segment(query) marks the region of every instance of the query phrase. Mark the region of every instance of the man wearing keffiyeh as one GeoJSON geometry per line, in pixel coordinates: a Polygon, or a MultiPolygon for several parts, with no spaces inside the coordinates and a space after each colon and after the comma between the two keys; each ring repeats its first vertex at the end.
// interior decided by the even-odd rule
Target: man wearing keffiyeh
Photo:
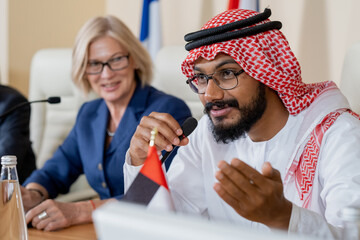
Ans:
{"type": "Polygon", "coordinates": [[[280,28],[282,23],[268,20],[271,12],[268,8],[261,14],[248,10],[229,10],[214,17],[199,31],[186,35],[188,55],[181,66],[191,89],[198,94],[207,114],[200,121],[198,126],[190,136],[180,141],[177,137],[182,134],[179,125],[170,115],[154,113],[143,119],[133,137],[124,169],[128,186],[137,168],[145,160],[150,129],[156,126],[160,134],[155,144],[159,150],[172,150],[172,144],[181,146],[167,175],[177,211],[196,213],[206,216],[210,219],[223,220],[256,228],[278,228],[301,234],[307,234],[328,238],[340,238],[342,222],[338,211],[349,205],[360,207],[360,125],[359,116],[351,110],[347,101],[333,82],[306,84],[302,82],[300,66],[280,28]]]}

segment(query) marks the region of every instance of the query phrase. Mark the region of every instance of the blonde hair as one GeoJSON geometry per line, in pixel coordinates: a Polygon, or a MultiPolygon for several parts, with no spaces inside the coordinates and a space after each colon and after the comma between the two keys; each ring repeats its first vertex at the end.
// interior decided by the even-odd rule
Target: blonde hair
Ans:
{"type": "Polygon", "coordinates": [[[119,42],[122,47],[126,49],[129,53],[130,58],[134,61],[134,66],[136,66],[135,73],[140,79],[142,85],[148,85],[151,83],[153,71],[152,70],[152,61],[148,52],[125,24],[117,18],[113,16],[107,16],[103,17],[95,17],[87,21],[80,30],[77,35],[74,46],[72,56],[72,78],[74,83],[87,94],[91,91],[91,87],[86,77],[85,69],[88,61],[88,50],[91,43],[97,39],[104,36],[110,36],[119,42]]]}

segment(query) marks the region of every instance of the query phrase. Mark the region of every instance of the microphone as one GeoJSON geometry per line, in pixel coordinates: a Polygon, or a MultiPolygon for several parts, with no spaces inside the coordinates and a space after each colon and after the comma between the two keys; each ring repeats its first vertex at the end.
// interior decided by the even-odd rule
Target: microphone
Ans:
{"type": "MultiPolygon", "coordinates": [[[[183,131],[183,135],[179,136],[179,139],[180,141],[185,137],[189,136],[194,130],[197,126],[197,121],[195,118],[191,117],[190,117],[186,119],[181,127],[183,131]]],[[[180,147],[178,146],[173,145],[173,149],[169,152],[167,152],[162,156],[161,161],[163,164],[166,160],[176,148],[180,147]]]]}
{"type": "Polygon", "coordinates": [[[38,100],[28,102],[24,102],[17,105],[13,107],[1,115],[0,116],[0,120],[5,118],[10,114],[16,110],[24,106],[29,105],[33,103],[42,102],[47,102],[51,104],[56,104],[61,102],[61,98],[56,96],[54,97],[49,97],[48,99],[38,100]]]}
{"type": "MultiPolygon", "coordinates": [[[[61,102],[61,98],[56,96],[54,97],[50,97],[46,100],[44,100],[51,104],[56,104],[61,102]]],[[[32,101],[35,102],[37,101],[32,101]]]]}

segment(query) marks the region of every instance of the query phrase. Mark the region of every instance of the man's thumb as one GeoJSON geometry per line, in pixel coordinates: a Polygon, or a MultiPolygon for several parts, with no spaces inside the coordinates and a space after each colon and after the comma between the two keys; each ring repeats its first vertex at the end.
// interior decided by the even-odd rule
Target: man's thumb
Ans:
{"type": "Polygon", "coordinates": [[[272,167],[270,163],[269,162],[265,162],[262,167],[262,174],[265,176],[274,180],[281,181],[281,179],[280,172],[277,170],[273,168],[272,167]]]}

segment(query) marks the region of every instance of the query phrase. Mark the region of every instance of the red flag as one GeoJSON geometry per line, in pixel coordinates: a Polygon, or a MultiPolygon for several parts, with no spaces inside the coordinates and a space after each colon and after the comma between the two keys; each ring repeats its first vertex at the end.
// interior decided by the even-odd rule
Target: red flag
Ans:
{"type": "Polygon", "coordinates": [[[247,9],[257,11],[259,11],[259,0],[229,0],[228,5],[228,10],[233,9],[241,8],[242,9],[247,9]]]}
{"type": "Polygon", "coordinates": [[[236,9],[239,8],[239,1],[241,0],[229,0],[228,5],[228,10],[232,9],[236,9]]]}
{"type": "Polygon", "coordinates": [[[149,148],[147,158],[143,166],[140,171],[143,175],[150,179],[159,185],[164,187],[169,190],[166,180],[162,167],[161,161],[159,159],[156,148],[155,146],[149,146],[149,148]]]}
{"type": "Polygon", "coordinates": [[[143,166],[126,193],[123,198],[124,201],[146,205],[149,208],[163,209],[170,210],[174,210],[174,206],[172,200],[169,189],[162,166],[162,162],[160,161],[158,156],[156,147],[154,146],[154,142],[156,131],[152,131],[152,138],[148,150],[148,154],[143,166]]]}

